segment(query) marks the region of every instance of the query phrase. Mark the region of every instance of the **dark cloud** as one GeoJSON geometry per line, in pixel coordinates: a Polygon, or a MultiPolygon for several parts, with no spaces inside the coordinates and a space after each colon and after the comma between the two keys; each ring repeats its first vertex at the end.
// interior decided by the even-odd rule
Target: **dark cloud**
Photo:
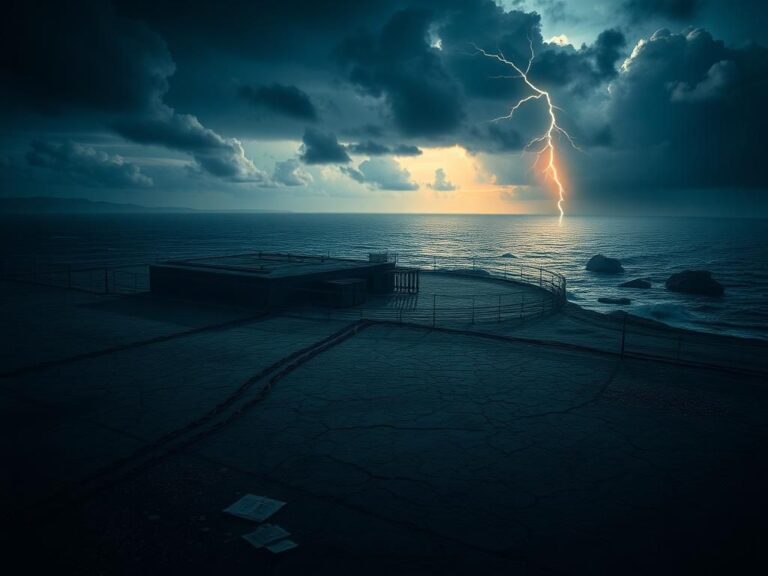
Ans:
{"type": "Polygon", "coordinates": [[[392,147],[392,155],[397,156],[419,156],[423,153],[421,149],[416,146],[410,145],[400,144],[392,147]]]}
{"type": "Polygon", "coordinates": [[[142,0],[114,0],[120,12],[145,21],[167,38],[172,45],[186,51],[200,51],[200,46],[206,46],[226,56],[232,54],[257,61],[325,63],[339,38],[347,32],[385,19],[401,4],[411,3],[398,0],[292,0],[269,1],[235,0],[199,1],[189,5],[174,1],[142,0]]]}
{"type": "Polygon", "coordinates": [[[215,176],[235,182],[266,182],[267,178],[264,172],[255,167],[252,161],[246,157],[242,144],[236,139],[223,137],[212,130],[203,126],[195,116],[175,113],[172,109],[161,105],[154,113],[120,119],[114,123],[115,130],[123,136],[137,143],[162,145],[168,148],[191,154],[201,169],[215,176]]]}
{"type": "Polygon", "coordinates": [[[116,112],[143,110],[154,106],[168,87],[168,77],[175,72],[175,64],[163,39],[140,22],[118,17],[108,2],[85,0],[76,4],[35,0],[23,1],[12,0],[4,5],[0,36],[0,62],[7,75],[9,89],[24,95],[33,105],[46,112],[57,112],[71,107],[93,110],[116,112]]]}
{"type": "Polygon", "coordinates": [[[536,0],[535,4],[537,8],[541,9],[546,16],[553,22],[557,23],[568,22],[576,22],[579,20],[575,16],[568,11],[565,0],[536,0]]]}
{"type": "Polygon", "coordinates": [[[513,10],[508,12],[491,0],[479,0],[473,3],[465,3],[459,8],[447,12],[437,21],[436,32],[442,41],[442,58],[451,74],[459,80],[467,96],[509,100],[520,96],[525,90],[521,83],[504,81],[497,78],[501,74],[509,74],[509,70],[498,63],[478,56],[475,46],[494,52],[500,49],[507,58],[524,64],[530,56],[530,42],[538,52],[543,44],[540,28],[542,19],[539,14],[513,10]]]}
{"type": "Polygon", "coordinates": [[[317,109],[307,94],[295,86],[284,85],[275,83],[267,86],[242,86],[239,93],[245,100],[253,105],[264,108],[281,115],[305,121],[316,121],[318,117],[317,109]]]}
{"type": "Polygon", "coordinates": [[[321,132],[315,129],[307,128],[303,137],[303,144],[300,153],[300,157],[303,162],[307,164],[338,164],[347,163],[352,160],[347,153],[345,147],[339,144],[335,134],[321,132]]]}
{"type": "Polygon", "coordinates": [[[347,150],[352,153],[361,155],[374,156],[390,155],[397,156],[418,156],[422,154],[422,150],[416,146],[403,144],[399,144],[392,147],[373,141],[369,141],[354,143],[347,146],[347,150]]]}
{"type": "Polygon", "coordinates": [[[631,19],[636,20],[641,20],[658,17],[667,18],[678,20],[685,20],[690,18],[697,14],[704,4],[704,0],[627,0],[623,6],[624,10],[628,13],[631,19]]]}
{"type": "Polygon", "coordinates": [[[469,137],[465,144],[470,151],[474,152],[478,151],[499,152],[521,152],[525,147],[527,142],[511,122],[507,121],[499,122],[485,122],[471,128],[469,132],[469,137]]]}
{"type": "Polygon", "coordinates": [[[384,155],[392,153],[389,147],[380,143],[368,140],[364,142],[350,144],[348,147],[349,152],[355,154],[371,156],[384,155]]]}
{"type": "Polygon", "coordinates": [[[378,157],[363,161],[356,169],[343,166],[342,171],[358,182],[366,184],[373,188],[391,191],[413,191],[419,188],[418,184],[412,181],[409,171],[400,167],[396,161],[385,157],[378,157]]]}
{"type": "Polygon", "coordinates": [[[338,57],[350,82],[367,94],[377,98],[382,97],[386,100],[395,124],[402,134],[413,136],[433,136],[448,133],[458,128],[464,116],[464,99],[459,85],[443,66],[439,51],[428,44],[428,35],[433,16],[431,12],[420,10],[405,10],[396,13],[379,32],[362,32],[344,41],[338,50],[338,57]]]}
{"type": "Polygon", "coordinates": [[[610,29],[602,32],[598,35],[597,39],[592,48],[591,52],[594,56],[597,71],[602,80],[612,79],[618,74],[617,65],[624,55],[627,42],[625,36],[620,30],[614,29],[610,29]]]}
{"type": "Polygon", "coordinates": [[[292,187],[302,186],[306,186],[312,183],[313,179],[311,175],[303,170],[299,162],[294,159],[289,159],[275,164],[272,180],[276,183],[280,185],[292,187]]]}
{"type": "Polygon", "coordinates": [[[588,97],[616,76],[618,63],[624,54],[626,40],[619,30],[608,30],[601,33],[592,45],[584,45],[578,48],[546,43],[541,34],[541,16],[534,12],[528,13],[516,10],[506,12],[492,1],[481,0],[449,13],[438,21],[437,33],[443,42],[443,58],[447,67],[460,83],[467,94],[475,97],[514,102],[528,94],[528,89],[522,81],[513,82],[514,70],[494,59],[478,57],[477,46],[491,53],[500,52],[509,60],[525,68],[533,50],[534,56],[530,76],[533,81],[549,90],[554,90],[566,97],[588,97]]]}
{"type": "Polygon", "coordinates": [[[618,74],[618,65],[625,53],[626,39],[622,32],[615,29],[602,31],[594,43],[577,49],[569,45],[561,46],[546,43],[536,55],[531,70],[531,79],[547,87],[556,88],[570,96],[591,97],[596,89],[604,86],[618,74]]]}
{"type": "MultiPolygon", "coordinates": [[[[153,145],[188,155],[197,175],[207,173],[227,181],[282,186],[311,184],[300,164],[345,164],[347,175],[375,188],[412,185],[410,177],[397,179],[391,157],[421,154],[421,148],[458,144],[470,150],[500,182],[527,183],[534,177],[528,160],[514,156],[546,126],[547,118],[540,101],[527,103],[511,120],[491,121],[507,114],[515,101],[531,92],[521,79],[499,78],[511,69],[476,53],[473,43],[524,65],[534,49],[531,79],[551,93],[561,122],[589,154],[579,154],[562,145],[560,153],[575,198],[595,198],[677,188],[761,188],[761,137],[767,126],[761,110],[767,95],[768,59],[765,48],[742,42],[763,18],[766,7],[743,0],[727,3],[686,0],[621,0],[610,17],[627,28],[606,30],[580,46],[550,44],[541,36],[542,17],[548,31],[574,35],[567,25],[579,3],[545,0],[495,2],[491,0],[309,0],[196,2],[193,7],[155,0],[84,0],[75,4],[11,0],[0,23],[0,114],[3,124],[4,153],[17,158],[27,151],[30,132],[42,142],[58,141],[57,132],[79,142],[85,130],[91,143],[103,131],[119,135],[125,148],[153,145]],[[660,19],[684,21],[694,17],[732,31],[727,45],[703,31],[659,32],[636,47],[624,69],[621,65],[629,54],[625,33],[635,36],[660,19]],[[280,157],[269,141],[300,140],[304,136],[300,158],[277,163],[267,175],[246,156],[243,141],[256,140],[253,148],[280,157]],[[380,162],[352,168],[350,154],[364,155],[380,162]],[[355,143],[344,147],[333,134],[355,143]],[[537,6],[542,14],[522,9],[537,6]],[[266,113],[253,114],[254,104],[266,113]]],[[[54,160],[55,154],[38,152],[39,159],[25,168],[68,175],[63,180],[95,181],[67,166],[87,162],[74,152],[70,161],[54,160]]],[[[158,189],[178,168],[151,170],[158,189]]],[[[578,36],[595,30],[587,20],[578,36]]],[[[195,188],[184,171],[184,188],[195,188]]]]}
{"type": "Polygon", "coordinates": [[[432,189],[438,192],[448,192],[456,190],[457,188],[454,184],[447,179],[445,172],[443,168],[437,168],[435,174],[434,181],[427,186],[432,189]]]}
{"type": "Polygon", "coordinates": [[[634,156],[627,166],[617,161],[610,170],[602,169],[597,173],[613,179],[626,180],[625,187],[765,187],[762,169],[763,137],[768,129],[768,120],[762,112],[763,103],[768,101],[768,50],[755,44],[732,49],[699,28],[681,34],[661,30],[636,46],[622,73],[612,85],[609,118],[612,148],[634,156]]]}
{"type": "Polygon", "coordinates": [[[45,169],[56,173],[57,177],[63,177],[70,181],[88,186],[98,186],[116,188],[138,188],[151,187],[153,183],[152,179],[141,172],[138,166],[126,161],[120,155],[110,155],[102,151],[70,141],[55,143],[35,140],[31,144],[26,156],[27,162],[32,166],[45,169]]]}
{"type": "Polygon", "coordinates": [[[191,153],[200,169],[213,175],[232,181],[262,181],[265,177],[245,155],[241,144],[237,139],[226,138],[203,126],[195,116],[178,113],[163,102],[175,64],[163,39],[141,23],[117,15],[109,3],[86,0],[76,5],[32,1],[12,3],[0,38],[3,67],[10,79],[12,90],[24,95],[36,109],[49,113],[63,114],[72,110],[105,113],[105,121],[121,135],[137,143],[162,145],[174,150],[191,153]]]}

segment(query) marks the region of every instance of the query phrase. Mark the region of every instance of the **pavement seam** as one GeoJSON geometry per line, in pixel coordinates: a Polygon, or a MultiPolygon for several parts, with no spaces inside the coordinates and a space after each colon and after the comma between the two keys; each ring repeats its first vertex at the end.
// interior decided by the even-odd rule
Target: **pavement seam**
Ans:
{"type": "Polygon", "coordinates": [[[11,378],[45,370],[94,358],[150,345],[169,341],[210,331],[223,330],[247,324],[263,318],[267,315],[268,311],[260,311],[258,314],[218,323],[198,327],[183,331],[156,336],[151,338],[117,345],[95,351],[87,352],[64,358],[46,361],[37,364],[25,366],[8,371],[0,373],[0,378],[11,378]]]}
{"type": "Polygon", "coordinates": [[[58,510],[63,511],[70,505],[76,505],[94,495],[119,483],[159,463],[171,455],[220,430],[239,418],[254,406],[264,400],[277,382],[319,354],[341,343],[372,324],[367,321],[356,321],[313,344],[289,354],[245,380],[236,390],[211,410],[184,426],[168,433],[138,449],[131,454],[111,463],[80,481],[78,485],[63,494],[58,493],[35,504],[27,511],[28,515],[37,516],[43,521],[59,503],[58,510]],[[253,398],[235,406],[255,384],[269,377],[266,383],[253,398]],[[215,423],[218,416],[224,417],[215,423]]]}

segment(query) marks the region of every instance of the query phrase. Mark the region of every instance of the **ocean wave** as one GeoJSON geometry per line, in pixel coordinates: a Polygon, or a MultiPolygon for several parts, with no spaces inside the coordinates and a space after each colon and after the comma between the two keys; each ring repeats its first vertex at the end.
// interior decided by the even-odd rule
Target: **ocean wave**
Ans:
{"type": "Polygon", "coordinates": [[[685,306],[678,304],[665,302],[667,303],[660,303],[641,305],[637,306],[632,309],[632,313],[641,316],[661,321],[682,322],[691,322],[695,320],[694,317],[685,306]]]}

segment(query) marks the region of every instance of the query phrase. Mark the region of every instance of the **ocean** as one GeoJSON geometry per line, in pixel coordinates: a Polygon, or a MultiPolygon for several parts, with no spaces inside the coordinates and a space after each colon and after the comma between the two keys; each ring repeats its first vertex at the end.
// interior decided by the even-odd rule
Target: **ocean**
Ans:
{"type": "Polygon", "coordinates": [[[768,339],[768,221],[751,219],[566,217],[561,226],[555,218],[546,216],[228,213],[149,214],[44,215],[0,216],[0,255],[3,259],[36,258],[76,266],[137,264],[177,257],[256,251],[273,251],[367,257],[368,252],[389,250],[411,260],[416,255],[463,257],[480,269],[485,262],[544,267],[567,276],[569,300],[583,307],[606,313],[618,307],[599,303],[598,297],[630,297],[633,303],[621,309],[676,326],[705,331],[768,339]],[[668,292],[663,283],[672,273],[686,269],[708,269],[727,289],[724,298],[699,297],[668,292]],[[584,269],[588,258],[599,253],[620,259],[626,271],[620,276],[592,274],[584,269]],[[635,278],[648,278],[654,285],[649,290],[617,288],[619,283],[635,278]]]}

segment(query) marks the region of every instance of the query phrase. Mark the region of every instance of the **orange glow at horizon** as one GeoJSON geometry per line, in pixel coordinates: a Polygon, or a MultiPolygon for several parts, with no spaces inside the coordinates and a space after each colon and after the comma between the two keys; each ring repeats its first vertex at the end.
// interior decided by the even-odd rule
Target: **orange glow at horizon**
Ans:
{"type": "Polygon", "coordinates": [[[422,155],[410,157],[399,157],[395,159],[400,167],[408,170],[413,181],[419,183],[420,190],[403,195],[400,199],[403,203],[401,209],[408,212],[439,213],[516,214],[531,213],[530,207],[526,202],[515,199],[516,187],[497,184],[496,177],[484,167],[481,159],[471,154],[458,144],[448,147],[422,148],[422,155]],[[448,180],[455,185],[455,190],[447,191],[434,190],[428,186],[434,181],[435,173],[437,169],[443,169],[448,180]]]}

